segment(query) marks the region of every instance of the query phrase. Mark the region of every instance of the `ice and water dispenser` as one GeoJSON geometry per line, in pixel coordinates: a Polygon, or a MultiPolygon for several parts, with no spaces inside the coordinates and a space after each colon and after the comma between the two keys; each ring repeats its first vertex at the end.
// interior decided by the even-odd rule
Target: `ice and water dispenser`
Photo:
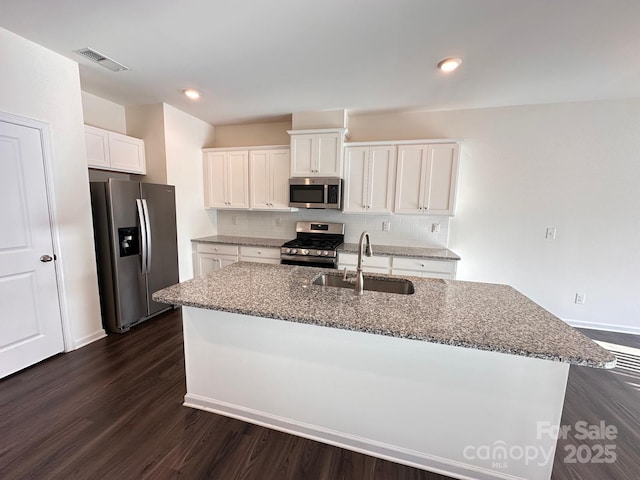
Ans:
{"type": "Polygon", "coordinates": [[[133,255],[137,255],[140,253],[139,238],[138,227],[125,227],[123,228],[118,228],[118,233],[120,253],[120,257],[124,257],[133,255]]]}

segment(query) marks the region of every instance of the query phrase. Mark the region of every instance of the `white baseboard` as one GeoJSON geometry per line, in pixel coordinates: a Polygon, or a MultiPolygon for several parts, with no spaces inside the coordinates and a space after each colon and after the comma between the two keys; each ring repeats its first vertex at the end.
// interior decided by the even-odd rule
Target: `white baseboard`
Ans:
{"type": "Polygon", "coordinates": [[[106,337],[106,333],[104,329],[100,329],[92,334],[79,339],[75,340],[75,346],[74,350],[81,348],[102,338],[106,337]]]}
{"type": "Polygon", "coordinates": [[[561,319],[566,323],[573,327],[577,328],[581,328],[595,330],[629,334],[640,335],[640,326],[636,327],[632,326],[609,324],[589,322],[579,321],[581,320],[565,319],[561,319]]]}
{"type": "Polygon", "coordinates": [[[218,414],[272,429],[379,458],[462,480],[525,480],[522,478],[439,457],[428,455],[418,452],[325,428],[300,422],[266,413],[188,393],[185,396],[184,406],[190,407],[218,414]]]}

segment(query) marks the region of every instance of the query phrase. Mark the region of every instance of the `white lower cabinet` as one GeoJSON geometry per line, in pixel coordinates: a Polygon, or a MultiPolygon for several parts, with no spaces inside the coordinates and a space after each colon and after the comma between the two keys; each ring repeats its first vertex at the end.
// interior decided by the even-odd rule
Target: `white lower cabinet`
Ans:
{"type": "Polygon", "coordinates": [[[228,265],[238,261],[238,246],[234,245],[203,243],[196,243],[194,250],[194,276],[199,277],[220,269],[228,265]]]}
{"type": "Polygon", "coordinates": [[[240,261],[244,261],[260,263],[280,264],[280,248],[259,247],[245,246],[240,246],[240,261]]]}
{"type": "MultiPolygon", "coordinates": [[[[364,272],[373,273],[380,273],[389,274],[390,270],[391,258],[384,256],[374,256],[371,257],[363,256],[362,261],[362,267],[364,272]]],[[[338,268],[342,271],[345,267],[349,270],[355,270],[357,267],[357,261],[358,255],[349,253],[339,253],[338,260],[338,268]]]]}
{"type": "MultiPolygon", "coordinates": [[[[379,256],[375,256],[369,257],[363,256],[362,261],[363,271],[370,273],[377,273],[447,279],[455,279],[456,269],[456,261],[440,260],[417,258],[401,257],[379,256]]],[[[355,270],[357,267],[357,254],[347,253],[340,253],[338,259],[338,268],[342,271],[345,267],[349,270],[355,270]]]]}
{"type": "Polygon", "coordinates": [[[393,257],[391,273],[395,275],[402,275],[448,279],[455,279],[456,269],[456,261],[442,260],[434,260],[417,258],[399,257],[393,257]]]}
{"type": "Polygon", "coordinates": [[[280,264],[280,249],[269,247],[240,246],[227,244],[205,243],[194,243],[194,276],[199,277],[220,269],[235,262],[242,261],[261,263],[280,264]]]}

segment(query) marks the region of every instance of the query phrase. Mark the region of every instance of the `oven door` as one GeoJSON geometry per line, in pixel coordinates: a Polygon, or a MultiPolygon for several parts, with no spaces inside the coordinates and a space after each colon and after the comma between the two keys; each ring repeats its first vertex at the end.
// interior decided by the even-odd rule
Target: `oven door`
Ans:
{"type": "Polygon", "coordinates": [[[281,264],[289,265],[308,266],[312,267],[329,268],[337,269],[337,258],[321,257],[314,257],[291,255],[281,254],[281,264]]]}

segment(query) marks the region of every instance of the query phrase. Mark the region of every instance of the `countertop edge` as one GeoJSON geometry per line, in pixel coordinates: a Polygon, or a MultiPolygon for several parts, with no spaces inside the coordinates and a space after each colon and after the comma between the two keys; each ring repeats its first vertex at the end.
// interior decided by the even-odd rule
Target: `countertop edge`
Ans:
{"type": "Polygon", "coordinates": [[[158,302],[230,313],[246,315],[315,326],[327,328],[332,328],[374,335],[381,335],[400,339],[418,341],[456,347],[474,349],[483,351],[514,355],[587,367],[605,369],[611,369],[615,367],[617,361],[605,362],[596,362],[580,358],[557,355],[549,355],[518,349],[512,349],[452,340],[447,342],[436,338],[413,335],[407,336],[398,336],[386,330],[365,330],[350,328],[342,324],[329,322],[323,323],[301,318],[285,318],[269,313],[249,309],[233,308],[226,308],[198,302],[182,301],[176,298],[166,297],[153,293],[152,298],[158,302]]]}

